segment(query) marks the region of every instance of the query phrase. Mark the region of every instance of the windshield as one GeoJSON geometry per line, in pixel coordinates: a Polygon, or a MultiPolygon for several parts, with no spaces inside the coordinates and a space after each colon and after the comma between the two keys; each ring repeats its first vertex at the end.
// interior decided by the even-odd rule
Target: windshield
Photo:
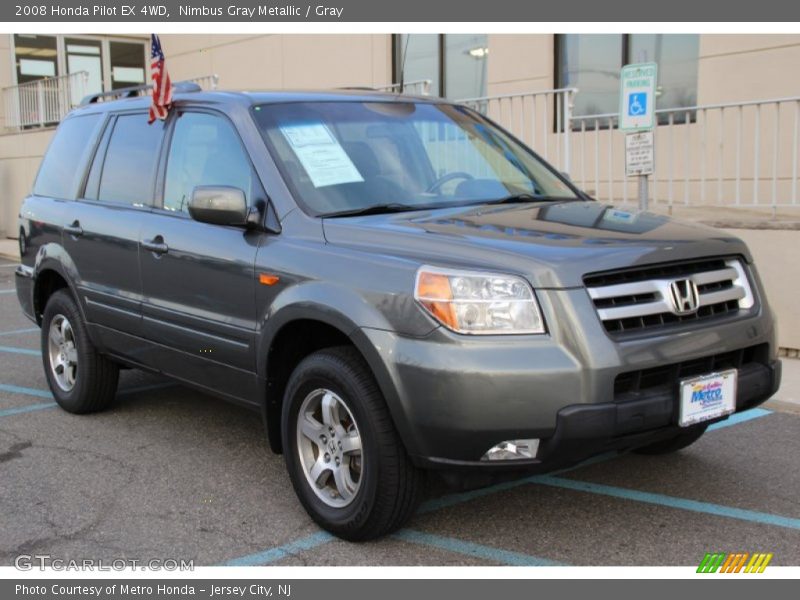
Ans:
{"type": "Polygon", "coordinates": [[[267,104],[254,107],[254,115],[284,176],[303,207],[312,214],[326,216],[364,211],[398,210],[516,200],[522,201],[576,199],[575,192],[546,165],[508,135],[469,109],[455,105],[405,102],[334,102],[267,104]]]}

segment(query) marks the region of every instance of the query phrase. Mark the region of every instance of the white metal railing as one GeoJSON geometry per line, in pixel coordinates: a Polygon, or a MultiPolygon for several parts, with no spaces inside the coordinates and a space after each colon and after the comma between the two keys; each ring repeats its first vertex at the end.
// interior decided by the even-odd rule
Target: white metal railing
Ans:
{"type": "MultiPolygon", "coordinates": [[[[2,90],[5,113],[5,127],[10,130],[19,130],[32,127],[41,127],[55,125],[71,110],[79,105],[88,93],[88,73],[83,71],[62,76],[42,79],[20,85],[7,87],[2,90]]],[[[196,83],[204,89],[218,89],[219,76],[214,74],[192,78],[183,81],[196,83]]],[[[142,86],[143,93],[147,93],[148,86],[142,86]]]]}
{"type": "Polygon", "coordinates": [[[400,93],[405,94],[425,96],[430,95],[430,91],[432,82],[430,79],[424,79],[405,82],[402,85],[402,91],[400,83],[391,84],[377,87],[374,89],[381,91],[400,93]]]}
{"type": "Polygon", "coordinates": [[[214,90],[218,89],[219,81],[219,75],[215,74],[211,74],[188,79],[182,81],[192,82],[198,84],[202,89],[207,90],[214,90]]]}
{"type": "MultiPolygon", "coordinates": [[[[701,105],[655,111],[659,124],[654,131],[656,169],[649,188],[651,202],[671,209],[675,206],[712,206],[777,209],[783,207],[800,207],[800,96],[741,102],[701,105]]],[[[626,203],[636,197],[636,179],[625,176],[624,132],[617,130],[617,113],[574,117],[572,110],[577,89],[569,88],[464,99],[460,101],[495,120],[572,178],[580,187],[601,200],[626,203]]]]}
{"type": "MultiPolygon", "coordinates": [[[[651,176],[650,201],[672,208],[677,205],[761,208],[800,207],[800,182],[798,178],[800,155],[800,96],[733,103],[701,105],[656,111],[659,125],[654,129],[656,165],[655,173],[651,176]]],[[[576,160],[572,175],[579,185],[604,200],[626,202],[634,197],[634,182],[624,175],[624,133],[617,130],[617,114],[599,115],[573,117],[572,126],[576,160]]]]}
{"type": "Polygon", "coordinates": [[[38,80],[14,86],[3,88],[3,101],[5,109],[5,126],[10,129],[22,129],[28,127],[42,127],[58,123],[71,109],[78,105],[87,92],[88,74],[85,70],[66,75],[38,80]]]}
{"type": "Polygon", "coordinates": [[[571,146],[570,126],[573,121],[572,112],[574,97],[578,90],[573,87],[549,90],[479,97],[459,100],[460,103],[468,106],[494,120],[538,152],[560,170],[569,173],[572,167],[573,152],[571,146]]]}

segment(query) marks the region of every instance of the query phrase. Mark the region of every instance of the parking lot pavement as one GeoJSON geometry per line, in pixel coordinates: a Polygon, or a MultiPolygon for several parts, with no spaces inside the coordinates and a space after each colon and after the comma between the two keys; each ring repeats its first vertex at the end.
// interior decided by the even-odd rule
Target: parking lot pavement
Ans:
{"type": "Polygon", "coordinates": [[[38,349],[39,331],[21,313],[13,290],[13,268],[0,262],[0,565],[12,564],[16,555],[46,553],[57,558],[183,558],[198,565],[247,564],[321,565],[589,565],[696,565],[707,551],[772,552],[775,565],[800,565],[800,468],[800,416],[791,410],[800,389],[782,388],[777,401],[722,422],[690,448],[668,457],[604,456],[573,469],[464,493],[444,493],[425,502],[407,528],[382,540],[365,544],[344,543],[319,530],[296,501],[281,457],[270,454],[257,415],[155,376],[130,369],[122,373],[117,403],[106,412],[89,416],[72,416],[55,407],[44,378],[38,349]]]}

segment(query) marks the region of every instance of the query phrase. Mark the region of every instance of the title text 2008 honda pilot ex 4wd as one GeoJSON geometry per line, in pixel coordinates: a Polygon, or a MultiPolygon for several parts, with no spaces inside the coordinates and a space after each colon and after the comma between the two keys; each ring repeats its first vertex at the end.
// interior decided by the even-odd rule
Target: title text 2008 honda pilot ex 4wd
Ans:
{"type": "Polygon", "coordinates": [[[564,467],[601,452],[634,449],[651,455],[679,450],[698,439],[709,424],[766,401],[779,385],[774,322],[746,245],[726,233],[644,212],[626,212],[593,201],[511,135],[471,109],[443,101],[366,92],[244,93],[203,92],[178,85],[168,120],[148,125],[146,97],[87,102],[61,122],[21,211],[22,263],[15,274],[23,311],[40,324],[44,367],[55,400],[68,412],[86,413],[103,409],[113,401],[120,366],[148,369],[261,411],[271,447],[284,455],[291,481],[303,506],[322,527],[348,540],[370,539],[402,526],[418,504],[426,470],[469,485],[564,467]]]}

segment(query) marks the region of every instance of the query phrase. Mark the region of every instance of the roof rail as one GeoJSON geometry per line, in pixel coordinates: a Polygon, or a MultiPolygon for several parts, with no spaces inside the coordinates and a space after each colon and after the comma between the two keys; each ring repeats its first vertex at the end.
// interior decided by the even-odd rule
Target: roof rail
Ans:
{"type": "MultiPolygon", "coordinates": [[[[81,101],[80,106],[96,103],[101,101],[106,102],[126,98],[131,98],[140,96],[153,88],[152,84],[144,84],[144,85],[121,88],[107,92],[102,92],[85,96],[81,101]]],[[[173,92],[183,93],[203,91],[201,86],[196,83],[188,81],[175,82],[172,86],[173,92]]]]}

